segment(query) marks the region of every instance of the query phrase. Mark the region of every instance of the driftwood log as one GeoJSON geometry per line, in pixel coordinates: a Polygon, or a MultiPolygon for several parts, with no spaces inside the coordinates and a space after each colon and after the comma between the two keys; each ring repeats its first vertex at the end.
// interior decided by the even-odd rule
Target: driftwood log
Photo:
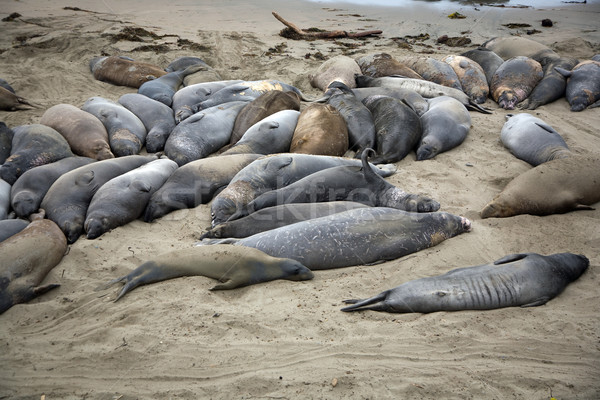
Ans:
{"type": "Polygon", "coordinates": [[[296,25],[288,21],[283,18],[277,13],[273,11],[273,16],[285,25],[292,30],[302,38],[307,39],[314,39],[345,38],[356,38],[377,35],[381,34],[383,32],[380,30],[373,30],[356,33],[339,30],[337,31],[309,31],[298,28],[296,25]]]}

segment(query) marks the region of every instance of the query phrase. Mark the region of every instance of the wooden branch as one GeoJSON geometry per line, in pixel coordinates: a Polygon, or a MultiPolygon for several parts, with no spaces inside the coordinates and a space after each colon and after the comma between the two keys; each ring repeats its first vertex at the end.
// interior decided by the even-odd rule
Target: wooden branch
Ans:
{"type": "Polygon", "coordinates": [[[299,28],[294,24],[288,21],[283,18],[277,13],[273,11],[272,13],[275,18],[291,29],[300,36],[304,38],[310,39],[319,38],[354,38],[363,37],[381,34],[383,32],[380,30],[375,30],[367,31],[356,33],[349,33],[345,31],[337,30],[339,31],[307,31],[299,28]]]}

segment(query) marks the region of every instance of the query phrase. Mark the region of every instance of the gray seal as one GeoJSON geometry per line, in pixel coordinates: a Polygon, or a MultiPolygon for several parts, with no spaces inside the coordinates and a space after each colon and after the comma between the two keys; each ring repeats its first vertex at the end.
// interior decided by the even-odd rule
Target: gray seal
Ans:
{"type": "Polygon", "coordinates": [[[447,151],[460,145],[465,139],[471,127],[471,118],[469,113],[462,103],[451,97],[443,96],[428,100],[429,104],[429,109],[421,118],[422,129],[423,133],[416,151],[418,161],[434,158],[439,153],[447,151]]]}
{"type": "Polygon", "coordinates": [[[527,162],[533,166],[535,166],[554,159],[568,157],[572,154],[563,138],[557,131],[544,121],[527,113],[521,113],[516,115],[510,114],[506,115],[507,120],[503,126],[501,132],[501,140],[504,146],[514,155],[518,158],[527,162]]]}
{"type": "Polygon", "coordinates": [[[543,68],[544,76],[537,84],[527,99],[517,105],[519,108],[531,110],[537,109],[538,107],[552,102],[565,96],[567,84],[567,79],[556,68],[570,71],[578,62],[577,60],[569,57],[561,57],[547,63],[543,68]]]}
{"type": "Polygon", "coordinates": [[[545,45],[542,44],[531,39],[519,36],[509,36],[505,37],[495,37],[483,43],[482,47],[489,49],[505,60],[515,57],[520,56],[528,57],[537,61],[543,66],[552,61],[560,57],[557,53],[545,45]]]}
{"type": "Polygon", "coordinates": [[[179,123],[190,116],[195,112],[192,109],[194,105],[208,99],[213,94],[225,87],[233,84],[243,82],[240,80],[223,80],[219,81],[198,83],[180,89],[173,95],[171,109],[172,107],[176,122],[179,123]]]}
{"type": "Polygon", "coordinates": [[[448,64],[444,62],[431,57],[405,57],[399,59],[402,62],[420,75],[425,80],[462,91],[462,87],[459,78],[452,67],[448,64]]]}
{"type": "Polygon", "coordinates": [[[4,219],[0,220],[0,243],[12,236],[20,232],[28,226],[29,222],[23,219],[19,218],[13,219],[4,219]]]}
{"type": "Polygon", "coordinates": [[[355,60],[350,57],[343,55],[338,55],[327,60],[320,65],[314,74],[309,74],[309,81],[312,87],[321,89],[325,92],[331,83],[335,81],[341,82],[350,88],[354,88],[356,85],[353,77],[357,74],[361,74],[361,69],[355,60]]]}
{"type": "Polygon", "coordinates": [[[587,60],[578,64],[570,71],[565,70],[558,67],[554,68],[565,77],[568,78],[566,90],[566,98],[571,107],[571,111],[581,111],[587,108],[592,108],[600,106],[600,61],[587,60]]]}
{"type": "Polygon", "coordinates": [[[447,239],[470,230],[471,224],[466,218],[443,212],[413,213],[387,207],[367,207],[347,211],[285,226],[240,239],[204,239],[200,245],[223,244],[230,244],[257,248],[272,256],[290,258],[298,261],[312,270],[321,270],[369,264],[392,260],[436,245],[447,239]]]}
{"type": "Polygon", "coordinates": [[[169,107],[172,105],[172,97],[182,84],[185,76],[207,68],[200,64],[193,64],[182,70],[177,70],[166,74],[155,79],[143,83],[138,89],[138,93],[160,102],[169,107]]]}
{"type": "Polygon", "coordinates": [[[126,282],[114,301],[117,301],[128,292],[139,286],[184,276],[203,276],[218,280],[220,283],[214,286],[210,290],[225,290],[281,279],[296,281],[308,280],[313,278],[314,274],[299,262],[289,259],[272,257],[256,249],[230,246],[225,245],[219,246],[211,246],[195,247],[169,252],[156,257],[144,263],[127,275],[111,281],[99,288],[103,289],[119,282],[126,282]]]}
{"type": "Polygon", "coordinates": [[[12,146],[12,142],[14,133],[4,122],[0,122],[0,165],[2,165],[10,155],[12,146]]]}
{"type": "Polygon", "coordinates": [[[489,264],[451,270],[443,275],[409,281],[395,288],[383,292],[371,298],[360,300],[345,300],[344,302],[352,305],[341,309],[344,311],[355,311],[368,310],[398,313],[426,313],[443,311],[486,310],[517,306],[524,307],[540,306],[559,295],[567,285],[579,278],[588,267],[589,261],[585,256],[568,253],[561,253],[545,256],[534,253],[508,255],[489,264]]]}
{"type": "Polygon", "coordinates": [[[10,202],[11,196],[10,197],[11,191],[11,185],[2,179],[0,179],[0,220],[5,220],[8,216],[11,206],[10,202]]]}
{"type": "Polygon", "coordinates": [[[501,57],[491,50],[484,47],[479,47],[479,48],[467,51],[461,54],[460,55],[468,58],[476,62],[483,70],[485,74],[488,86],[492,83],[491,82],[493,75],[497,69],[504,61],[501,57]]]}
{"type": "Polygon", "coordinates": [[[428,103],[426,99],[414,90],[403,88],[377,87],[362,87],[360,88],[351,89],[357,99],[362,102],[366,98],[372,96],[383,96],[392,97],[403,101],[407,104],[420,116],[428,110],[428,103]]]}

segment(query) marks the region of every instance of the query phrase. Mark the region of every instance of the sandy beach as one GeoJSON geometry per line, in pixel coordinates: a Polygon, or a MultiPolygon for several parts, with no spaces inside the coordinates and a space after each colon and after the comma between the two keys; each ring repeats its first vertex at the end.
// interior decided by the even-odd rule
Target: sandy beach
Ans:
{"type": "MultiPolygon", "coordinates": [[[[526,215],[481,220],[479,212],[510,180],[532,167],[503,148],[499,135],[507,112],[490,99],[484,104],[494,112],[489,115],[471,112],[472,126],[464,144],[431,160],[416,162],[414,152],[397,164],[398,172],[387,180],[409,192],[427,195],[441,202],[441,210],[471,219],[472,231],[411,255],[385,263],[315,272],[315,279],[301,282],[275,281],[228,291],[209,292],[215,281],[202,277],[180,278],[138,288],[114,304],[117,287],[95,292],[99,285],[127,273],[152,256],[192,246],[210,224],[210,204],[174,212],[150,224],[138,220],[91,240],[81,237],[43,282],[62,285],[28,303],[16,305],[0,316],[0,399],[389,399],[596,399],[600,397],[600,291],[600,208],[541,217],[526,215]],[[589,270],[555,299],[540,307],[420,314],[340,313],[343,299],[368,297],[412,279],[441,274],[455,268],[489,263],[509,253],[582,253],[590,259],[589,270]]],[[[328,58],[342,53],[353,57],[382,52],[398,57],[419,53],[438,58],[464,52],[493,37],[520,34],[543,43],[563,55],[587,59],[600,52],[600,3],[570,4],[544,9],[418,2],[395,8],[356,6],[351,4],[264,0],[251,2],[231,1],[107,1],[22,0],[3,3],[0,19],[16,11],[21,17],[0,23],[0,77],[8,81],[19,94],[41,106],[28,111],[0,112],[0,119],[10,127],[38,122],[45,109],[62,102],[81,107],[89,97],[100,96],[113,100],[137,90],[94,80],[87,63],[93,56],[122,54],[163,67],[179,56],[192,55],[202,58],[225,79],[279,79],[316,98],[322,91],[311,87],[307,76],[321,65],[318,52],[328,58]],[[375,38],[303,41],[286,39],[278,34],[284,26],[271,15],[272,10],[301,27],[354,31],[380,29],[384,32],[375,38]],[[125,27],[141,27],[162,37],[143,37],[144,43],[111,39],[125,27]],[[439,35],[470,37],[472,43],[462,48],[435,43],[439,35]],[[162,45],[163,51],[135,49],[142,45],[162,45]],[[555,22],[551,29],[540,26],[545,17],[555,22]],[[527,23],[532,27],[507,28],[508,23],[527,23]],[[453,11],[465,15],[465,19],[448,19],[453,11]],[[407,37],[429,34],[423,42],[407,37]]],[[[559,131],[574,153],[600,152],[600,108],[574,113],[564,98],[530,112],[559,131]]]]}

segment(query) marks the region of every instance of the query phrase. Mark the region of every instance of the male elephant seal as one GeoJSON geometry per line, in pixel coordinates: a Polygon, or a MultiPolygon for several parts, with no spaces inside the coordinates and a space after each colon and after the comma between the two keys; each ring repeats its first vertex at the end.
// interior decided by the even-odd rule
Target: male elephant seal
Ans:
{"type": "Polygon", "coordinates": [[[600,61],[587,60],[578,64],[570,71],[558,67],[554,69],[567,78],[566,97],[571,107],[571,111],[580,111],[586,108],[592,108],[600,106],[600,61]]]}
{"type": "Polygon", "coordinates": [[[240,210],[229,219],[232,220],[264,208],[287,203],[305,203],[339,201],[353,201],[376,207],[386,207],[415,212],[428,212],[437,211],[441,204],[425,196],[408,193],[388,182],[373,171],[367,161],[368,157],[375,152],[371,149],[366,149],[362,155],[362,166],[339,166],[318,171],[284,187],[266,192],[250,202],[246,208],[240,210]]]}
{"type": "Polygon", "coordinates": [[[46,276],[62,259],[67,249],[67,242],[63,233],[53,221],[43,218],[43,212],[32,217],[32,222],[23,230],[0,243],[0,252],[2,256],[0,262],[0,314],[17,304],[24,303],[60,285],[52,284],[39,286],[46,276]]]}
{"type": "Polygon", "coordinates": [[[141,120],[145,127],[147,132],[145,143],[147,152],[154,153],[163,150],[168,137],[176,125],[172,109],[164,104],[141,94],[133,93],[127,93],[119,98],[118,102],[134,114],[141,120]]]}
{"type": "Polygon", "coordinates": [[[542,305],[560,294],[568,284],[578,279],[588,267],[589,261],[585,256],[568,253],[561,253],[545,256],[534,253],[508,255],[490,264],[454,269],[442,275],[409,281],[393,289],[385,291],[371,298],[360,300],[345,300],[344,302],[353,305],[340,309],[344,311],[354,311],[369,310],[399,313],[427,313],[441,311],[486,310],[508,307],[529,307],[542,305]]]}
{"type": "Polygon", "coordinates": [[[12,142],[11,154],[0,168],[0,177],[11,185],[24,173],[29,169],[60,160],[64,158],[74,156],[68,143],[64,137],[54,129],[44,125],[38,124],[30,124],[13,127],[14,134],[12,142]]]}
{"type": "Polygon", "coordinates": [[[101,288],[107,287],[117,282],[126,282],[116,298],[115,302],[127,293],[139,286],[185,276],[203,276],[218,280],[220,282],[209,290],[226,290],[281,279],[296,281],[309,280],[313,278],[314,274],[299,262],[289,259],[272,257],[259,250],[240,246],[216,245],[189,248],[170,252],[160,255],[151,260],[144,263],[127,275],[109,282],[101,288]]]}
{"type": "Polygon", "coordinates": [[[165,105],[170,107],[172,104],[172,97],[182,84],[184,78],[188,75],[206,68],[200,64],[195,64],[189,66],[183,70],[179,70],[168,73],[155,79],[143,83],[138,89],[138,93],[144,95],[165,105]]]}
{"type": "Polygon", "coordinates": [[[573,155],[569,157],[552,160],[539,165],[514,178],[481,212],[481,218],[496,217],[508,217],[521,214],[544,215],[567,212],[573,210],[592,209],[591,205],[600,201],[600,156],[592,154],[588,155],[573,155]]]}
{"type": "Polygon", "coordinates": [[[475,103],[480,104],[486,101],[489,94],[489,85],[485,73],[480,65],[466,57],[455,55],[449,55],[442,60],[450,65],[455,72],[461,85],[462,89],[475,103]]]}
{"type": "Polygon", "coordinates": [[[540,63],[530,58],[522,56],[518,56],[506,60],[496,71],[492,79],[490,86],[490,91],[494,100],[504,109],[512,110],[517,104],[526,99],[543,76],[543,71],[540,63]]]}
{"type": "Polygon", "coordinates": [[[108,133],[104,125],[97,117],[70,104],[58,104],[51,107],[45,111],[40,120],[41,124],[51,127],[64,136],[74,153],[81,156],[99,160],[114,158],[114,156],[110,149],[108,133]]]}
{"type": "Polygon", "coordinates": [[[503,126],[501,132],[501,140],[504,146],[509,149],[512,154],[534,166],[535,166],[554,159],[568,157],[572,154],[561,135],[548,124],[542,120],[527,113],[521,113],[516,115],[510,114],[506,115],[507,120],[503,126]]]}
{"type": "Polygon", "coordinates": [[[113,101],[97,96],[87,99],[82,108],[85,111],[90,113],[98,118],[104,125],[108,133],[110,146],[114,155],[119,157],[138,154],[145,143],[147,132],[143,122],[136,115],[120,104],[113,101]]]}
{"type": "MultiPolygon", "coordinates": [[[[361,160],[339,157],[288,153],[263,157],[251,163],[236,174],[227,187],[214,198],[211,205],[212,221],[213,226],[225,221],[238,210],[243,208],[251,201],[263,193],[288,185],[313,173],[328,168],[343,165],[361,165],[361,160]]],[[[383,177],[391,176],[396,170],[396,165],[390,164],[375,166],[371,164],[374,171],[383,177]]]]}
{"type": "Polygon", "coordinates": [[[124,225],[137,219],[143,214],[151,196],[161,187],[168,178],[178,167],[175,162],[167,158],[163,158],[150,162],[123,174],[113,178],[100,187],[91,200],[85,217],[84,228],[88,239],[94,239],[115,228],[124,225]]]}
{"type": "Polygon", "coordinates": [[[395,59],[390,55],[386,53],[378,53],[359,57],[356,61],[360,68],[362,74],[375,78],[384,76],[399,75],[409,78],[419,79],[423,79],[419,74],[404,64],[395,59]]]}
{"type": "Polygon", "coordinates": [[[149,201],[144,214],[144,221],[150,222],[176,210],[196,207],[201,204],[205,204],[211,201],[215,194],[225,188],[240,170],[261,156],[257,154],[237,154],[225,156],[221,155],[193,161],[178,168],[152,196],[149,201]]]}
{"type": "Polygon", "coordinates": [[[325,91],[332,82],[337,81],[341,82],[350,88],[356,87],[354,76],[357,74],[361,74],[361,69],[353,58],[343,55],[338,55],[327,60],[320,65],[314,74],[309,74],[309,80],[312,87],[325,91]]]}
{"type": "Polygon", "coordinates": [[[465,139],[471,127],[471,118],[469,113],[465,107],[458,101],[452,97],[444,96],[428,99],[429,105],[428,111],[422,115],[421,119],[422,129],[422,135],[416,151],[416,159],[419,161],[433,158],[438,154],[449,150],[461,144],[465,139]]]}
{"type": "Polygon", "coordinates": [[[156,159],[155,155],[149,156],[133,155],[99,161],[77,168],[64,174],[53,183],[42,201],[41,207],[46,210],[47,217],[57,223],[67,238],[68,243],[74,243],[82,233],[87,210],[90,202],[94,195],[101,186],[113,178],[156,159]]]}
{"type": "Polygon", "coordinates": [[[332,106],[328,104],[312,103],[301,112],[292,139],[289,151],[292,153],[298,153],[337,156],[343,156],[349,147],[348,131],[346,123],[338,111],[332,106]]]}
{"type": "Polygon", "coordinates": [[[14,132],[3,122],[0,122],[0,165],[2,165],[10,155],[12,147],[12,141],[14,136],[14,132]]]}
{"type": "Polygon", "coordinates": [[[403,159],[414,149],[422,135],[422,127],[421,120],[412,108],[405,102],[392,97],[380,96],[371,96],[362,101],[372,114],[376,131],[377,155],[370,160],[373,164],[398,162],[403,159]]]}
{"type": "Polygon", "coordinates": [[[90,69],[95,79],[116,85],[138,88],[145,82],[155,79],[168,73],[154,64],[135,61],[130,58],[119,56],[105,56],[103,57],[95,57],[89,62],[90,69]]]}
{"type": "Polygon", "coordinates": [[[460,55],[468,58],[476,62],[483,70],[485,74],[488,85],[490,85],[493,75],[497,69],[504,61],[504,60],[494,52],[484,47],[479,47],[479,48],[467,51],[461,54],[460,55]]]}
{"type": "Polygon", "coordinates": [[[38,210],[44,197],[51,186],[60,176],[79,167],[89,164],[96,161],[90,158],[77,156],[75,157],[68,157],[55,162],[37,167],[27,171],[19,177],[12,187],[11,194],[11,205],[17,216],[21,218],[26,218],[31,214],[38,210]]]}
{"type": "Polygon", "coordinates": [[[556,68],[567,70],[571,70],[578,62],[577,60],[569,57],[561,57],[547,63],[543,68],[544,76],[535,87],[527,99],[517,105],[519,108],[532,110],[536,109],[540,106],[550,103],[564,96],[566,91],[567,84],[567,80],[556,68]]]}
{"type": "Polygon", "coordinates": [[[443,212],[413,213],[387,207],[368,207],[355,209],[297,223],[260,233],[241,239],[205,239],[199,244],[231,244],[256,248],[275,257],[282,257],[295,259],[312,270],[321,270],[360,265],[366,265],[395,259],[436,245],[447,239],[470,230],[470,221],[462,217],[443,212]]]}

